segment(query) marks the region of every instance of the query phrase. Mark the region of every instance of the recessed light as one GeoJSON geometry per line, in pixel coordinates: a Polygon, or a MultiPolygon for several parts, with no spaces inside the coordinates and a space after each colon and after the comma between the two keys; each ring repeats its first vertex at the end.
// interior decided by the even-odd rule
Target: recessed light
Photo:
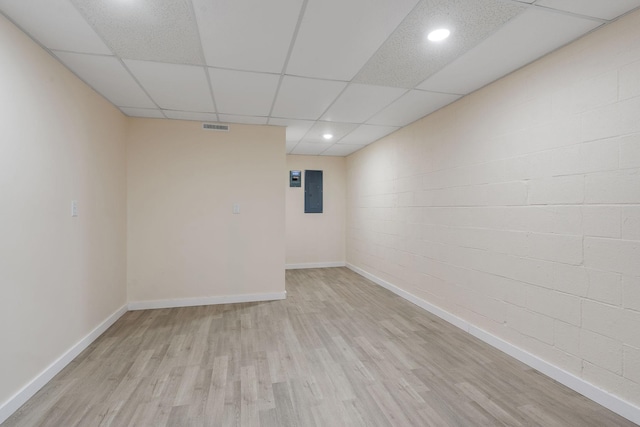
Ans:
{"type": "Polygon", "coordinates": [[[437,41],[441,41],[445,39],[450,36],[450,31],[447,29],[443,28],[441,29],[437,29],[433,31],[432,31],[427,35],[428,40],[436,42],[437,41]]]}
{"type": "Polygon", "coordinates": [[[334,135],[330,133],[326,133],[322,135],[325,140],[329,140],[333,139],[334,135]]]}

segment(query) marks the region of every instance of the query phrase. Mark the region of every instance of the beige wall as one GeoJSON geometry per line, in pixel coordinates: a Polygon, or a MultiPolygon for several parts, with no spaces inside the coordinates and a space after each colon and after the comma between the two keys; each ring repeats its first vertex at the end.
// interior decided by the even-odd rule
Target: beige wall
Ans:
{"type": "Polygon", "coordinates": [[[4,18],[0,16],[0,343],[0,406],[58,358],[126,303],[125,262],[126,240],[125,117],[106,101],[91,90],[4,18]],[[79,217],[71,218],[71,200],[79,201],[79,217]]]}
{"type": "Polygon", "coordinates": [[[352,264],[634,404],[640,403],[640,14],[636,12],[548,56],[348,157],[347,262],[352,264]]]}
{"type": "Polygon", "coordinates": [[[131,119],[128,137],[128,294],[129,302],[250,295],[284,292],[285,228],[285,195],[282,183],[282,172],[285,167],[285,127],[231,125],[230,132],[203,131],[200,122],[146,119],[131,119]],[[234,202],[240,205],[240,214],[232,214],[234,202]]]}
{"type": "Polygon", "coordinates": [[[346,161],[343,157],[287,155],[285,178],[286,192],[286,263],[289,268],[335,265],[345,265],[345,226],[346,204],[346,161]],[[304,170],[323,170],[323,214],[304,214],[304,170]],[[302,174],[302,188],[289,188],[289,170],[300,170],[302,174]]]}

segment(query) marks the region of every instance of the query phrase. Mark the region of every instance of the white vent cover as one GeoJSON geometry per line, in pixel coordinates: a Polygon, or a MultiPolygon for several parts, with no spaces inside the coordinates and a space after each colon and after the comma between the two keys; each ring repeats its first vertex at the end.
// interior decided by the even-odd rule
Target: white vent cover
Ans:
{"type": "Polygon", "coordinates": [[[203,123],[202,126],[203,129],[206,130],[220,131],[224,131],[228,132],[229,130],[229,125],[218,124],[208,123],[203,123]]]}

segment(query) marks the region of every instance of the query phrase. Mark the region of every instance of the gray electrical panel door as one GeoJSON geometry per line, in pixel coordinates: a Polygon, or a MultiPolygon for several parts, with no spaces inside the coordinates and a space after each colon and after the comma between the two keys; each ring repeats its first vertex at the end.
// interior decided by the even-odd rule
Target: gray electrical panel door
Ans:
{"type": "Polygon", "coordinates": [[[305,213],[323,213],[323,171],[319,170],[306,170],[304,182],[305,188],[305,213]]]}

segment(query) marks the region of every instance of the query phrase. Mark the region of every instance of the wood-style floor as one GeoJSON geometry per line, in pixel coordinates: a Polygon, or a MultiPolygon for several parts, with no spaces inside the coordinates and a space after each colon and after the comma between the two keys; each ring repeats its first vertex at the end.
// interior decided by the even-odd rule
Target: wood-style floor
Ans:
{"type": "Polygon", "coordinates": [[[630,426],[635,425],[345,268],[286,271],[288,298],[283,301],[128,312],[6,422],[3,426],[357,426],[630,426]]]}

